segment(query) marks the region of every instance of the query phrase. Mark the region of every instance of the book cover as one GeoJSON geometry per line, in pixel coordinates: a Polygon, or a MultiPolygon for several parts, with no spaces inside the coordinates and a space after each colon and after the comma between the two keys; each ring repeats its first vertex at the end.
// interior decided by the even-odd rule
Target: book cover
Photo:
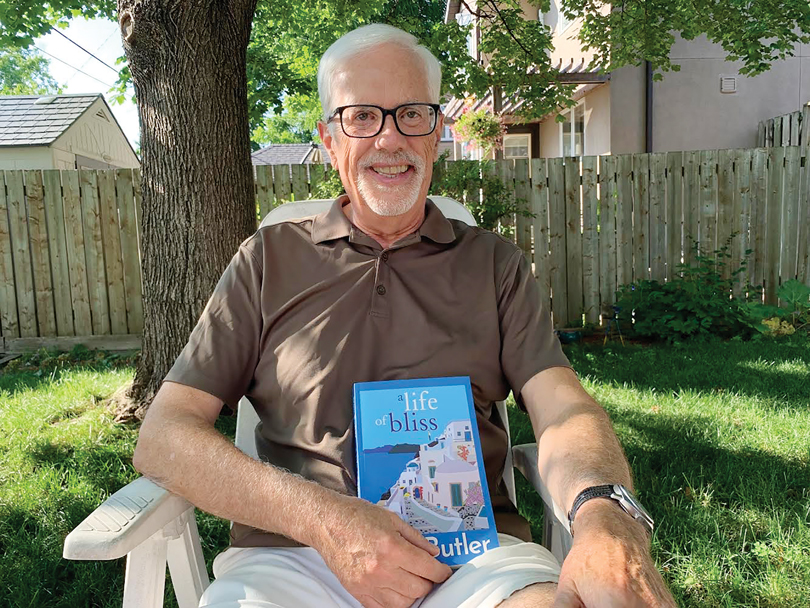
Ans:
{"type": "Polygon", "coordinates": [[[458,566],[499,545],[484,468],[469,376],[360,383],[354,384],[354,406],[358,469],[358,496],[393,511],[440,549],[439,560],[451,566],[458,566]]]}

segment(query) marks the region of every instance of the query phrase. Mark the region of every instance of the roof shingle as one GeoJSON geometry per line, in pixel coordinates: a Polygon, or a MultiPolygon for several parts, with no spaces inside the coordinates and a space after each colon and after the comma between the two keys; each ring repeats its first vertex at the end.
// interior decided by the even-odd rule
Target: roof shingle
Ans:
{"type": "Polygon", "coordinates": [[[89,95],[58,95],[49,103],[36,103],[38,99],[46,99],[40,96],[0,96],[0,146],[39,145],[48,145],[60,136],[94,102],[102,95],[91,94],[89,95]]]}

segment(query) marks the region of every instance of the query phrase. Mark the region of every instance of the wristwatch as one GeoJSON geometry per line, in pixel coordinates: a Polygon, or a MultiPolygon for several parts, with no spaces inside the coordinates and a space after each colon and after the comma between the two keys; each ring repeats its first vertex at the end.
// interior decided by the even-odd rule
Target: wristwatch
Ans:
{"type": "Polygon", "coordinates": [[[587,488],[578,494],[568,514],[569,526],[573,537],[573,522],[579,508],[587,501],[596,498],[606,498],[616,501],[625,512],[642,524],[649,534],[652,534],[654,522],[649,514],[630,491],[621,484],[594,486],[587,488]]]}

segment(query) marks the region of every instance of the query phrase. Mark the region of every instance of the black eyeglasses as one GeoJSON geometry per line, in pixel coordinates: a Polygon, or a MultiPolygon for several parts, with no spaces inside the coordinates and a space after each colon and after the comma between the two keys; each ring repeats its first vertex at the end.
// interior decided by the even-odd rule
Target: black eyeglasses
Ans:
{"type": "Polygon", "coordinates": [[[416,103],[400,105],[392,109],[387,109],[373,105],[350,105],[338,107],[329,118],[327,122],[331,122],[335,117],[339,117],[342,130],[347,136],[355,138],[368,138],[377,136],[382,130],[387,115],[392,115],[397,130],[403,135],[413,137],[430,135],[435,129],[440,108],[440,104],[416,103]]]}

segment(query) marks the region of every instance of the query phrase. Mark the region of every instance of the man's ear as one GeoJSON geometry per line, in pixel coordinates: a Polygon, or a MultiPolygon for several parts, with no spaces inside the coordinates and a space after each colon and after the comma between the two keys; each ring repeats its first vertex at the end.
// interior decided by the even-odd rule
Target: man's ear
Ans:
{"type": "Polygon", "coordinates": [[[320,137],[329,155],[332,167],[336,170],[338,169],[337,157],[333,149],[335,143],[335,139],[332,135],[328,125],[322,121],[318,121],[317,126],[320,137]]]}

